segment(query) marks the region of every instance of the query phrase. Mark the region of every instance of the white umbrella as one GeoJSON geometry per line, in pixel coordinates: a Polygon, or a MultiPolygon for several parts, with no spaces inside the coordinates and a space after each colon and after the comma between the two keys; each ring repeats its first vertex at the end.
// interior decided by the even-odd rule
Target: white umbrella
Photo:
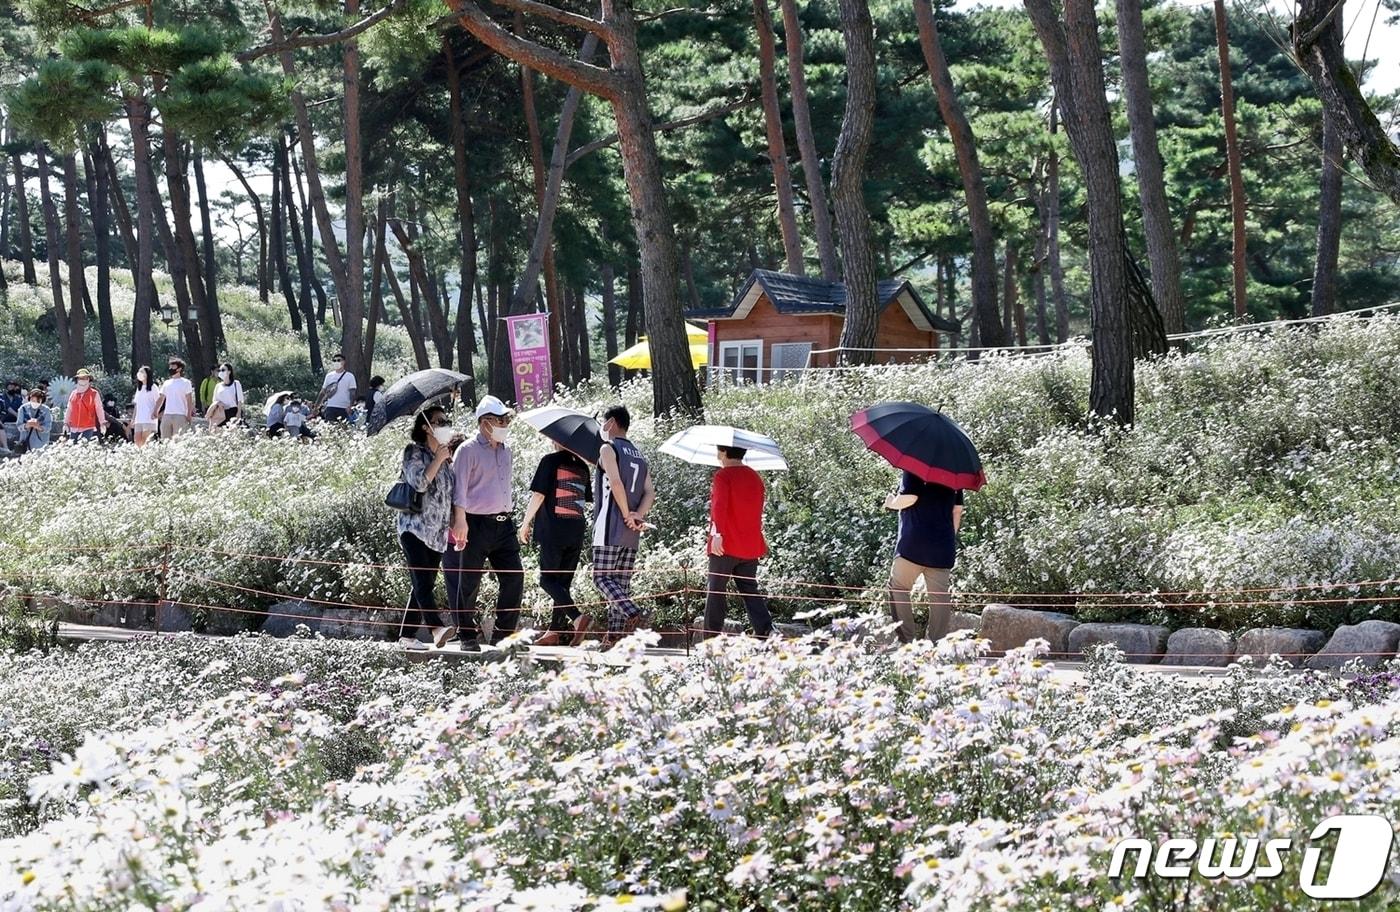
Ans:
{"type": "Polygon", "coordinates": [[[720,466],[716,449],[720,446],[740,448],[747,450],[743,463],[757,470],[786,470],[788,466],[776,441],[768,436],[728,426],[700,425],[676,433],[660,447],[659,451],[693,464],[712,466],[720,466]]]}
{"type": "Polygon", "coordinates": [[[264,412],[269,412],[278,399],[284,396],[291,396],[294,391],[288,390],[284,390],[273,394],[265,401],[264,412]]]}

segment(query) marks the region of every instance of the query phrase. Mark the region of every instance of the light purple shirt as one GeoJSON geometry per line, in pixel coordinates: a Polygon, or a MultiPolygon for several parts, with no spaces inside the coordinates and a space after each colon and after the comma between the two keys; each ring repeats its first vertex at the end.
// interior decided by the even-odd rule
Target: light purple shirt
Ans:
{"type": "Polygon", "coordinates": [[[510,512],[513,508],[512,471],[512,453],[504,443],[494,447],[479,433],[475,438],[462,444],[453,456],[453,469],[455,480],[453,503],[467,514],[494,514],[510,512]]]}

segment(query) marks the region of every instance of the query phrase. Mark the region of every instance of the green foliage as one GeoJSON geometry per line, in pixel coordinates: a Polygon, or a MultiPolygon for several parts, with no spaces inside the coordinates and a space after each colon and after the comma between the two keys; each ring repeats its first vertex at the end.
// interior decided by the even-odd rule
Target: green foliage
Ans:
{"type": "Polygon", "coordinates": [[[223,55],[195,61],[181,68],[170,81],[169,87],[159,102],[162,113],[170,124],[206,148],[220,150],[237,150],[253,136],[274,128],[278,120],[288,114],[286,97],[290,84],[246,72],[237,67],[229,55],[223,55]]]}
{"type": "Polygon", "coordinates": [[[96,59],[77,62],[66,59],[54,59],[42,62],[36,75],[11,92],[8,99],[10,111],[17,129],[31,138],[46,141],[61,151],[72,151],[78,147],[88,124],[99,122],[113,114],[116,106],[107,91],[115,80],[115,68],[96,59]]]}

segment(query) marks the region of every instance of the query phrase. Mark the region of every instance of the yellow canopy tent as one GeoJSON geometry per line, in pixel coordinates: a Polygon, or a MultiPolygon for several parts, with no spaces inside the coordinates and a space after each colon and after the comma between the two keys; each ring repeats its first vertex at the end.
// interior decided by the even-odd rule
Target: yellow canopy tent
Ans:
{"type": "MultiPolygon", "coordinates": [[[[617,355],[609,363],[628,369],[634,370],[651,369],[651,360],[649,342],[645,338],[617,355]]],[[[708,329],[687,323],[686,328],[693,368],[705,367],[708,362],[708,329]]]]}

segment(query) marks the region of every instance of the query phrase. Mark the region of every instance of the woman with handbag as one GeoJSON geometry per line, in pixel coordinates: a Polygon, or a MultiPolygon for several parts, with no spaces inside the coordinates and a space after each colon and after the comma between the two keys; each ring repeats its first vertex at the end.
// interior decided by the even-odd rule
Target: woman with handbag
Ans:
{"type": "Polygon", "coordinates": [[[453,451],[463,438],[455,432],[443,407],[433,406],[420,412],[415,419],[410,443],[403,452],[400,480],[389,492],[386,503],[399,511],[397,528],[411,579],[411,595],[400,630],[399,643],[408,649],[423,649],[416,637],[419,627],[428,628],[434,645],[441,648],[457,633],[451,624],[433,625],[429,619],[440,620],[434,593],[437,575],[448,540],[452,511],[453,479],[450,463],[453,451]]]}

